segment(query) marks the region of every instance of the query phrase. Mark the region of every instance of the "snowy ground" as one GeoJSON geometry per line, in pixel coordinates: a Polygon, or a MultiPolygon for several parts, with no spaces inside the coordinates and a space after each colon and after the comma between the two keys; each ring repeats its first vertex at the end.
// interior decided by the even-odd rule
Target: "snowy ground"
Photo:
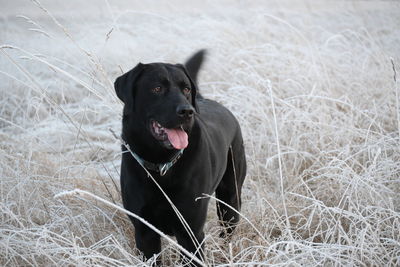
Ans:
{"type": "MultiPolygon", "coordinates": [[[[120,132],[121,104],[114,94],[113,83],[115,78],[139,62],[182,62],[192,53],[201,48],[209,49],[207,61],[200,75],[200,88],[204,96],[220,101],[233,111],[241,123],[246,145],[249,171],[244,187],[241,225],[228,243],[218,237],[219,227],[212,201],[206,227],[207,265],[337,266],[341,265],[374,266],[400,265],[400,151],[399,84],[395,82],[391,57],[400,80],[400,1],[185,1],[181,0],[165,1],[8,1],[2,0],[0,18],[0,266],[60,266],[64,265],[105,266],[145,265],[135,247],[133,229],[125,214],[109,205],[85,195],[54,196],[59,193],[75,189],[85,190],[108,201],[121,205],[118,190],[120,146],[108,129],[120,132]]],[[[176,245],[164,241],[161,257],[164,265],[179,265],[176,245]]]]}

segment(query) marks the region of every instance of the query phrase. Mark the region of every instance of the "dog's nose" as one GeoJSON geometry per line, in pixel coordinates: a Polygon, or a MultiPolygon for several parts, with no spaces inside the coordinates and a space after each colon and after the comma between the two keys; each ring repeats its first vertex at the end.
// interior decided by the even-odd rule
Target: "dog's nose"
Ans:
{"type": "Polygon", "coordinates": [[[194,108],[192,106],[188,105],[179,105],[176,111],[178,116],[184,118],[189,118],[193,117],[194,112],[194,108]]]}

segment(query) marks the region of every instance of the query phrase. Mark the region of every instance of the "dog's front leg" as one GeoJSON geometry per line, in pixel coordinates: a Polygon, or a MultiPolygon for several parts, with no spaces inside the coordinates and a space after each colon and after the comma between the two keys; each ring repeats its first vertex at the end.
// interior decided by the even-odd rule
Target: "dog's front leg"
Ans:
{"type": "MultiPolygon", "coordinates": [[[[196,257],[202,261],[204,261],[204,246],[203,242],[204,238],[204,232],[202,231],[197,232],[199,233],[194,233],[195,237],[192,239],[187,232],[183,230],[176,234],[176,238],[179,244],[183,247],[188,251],[195,255],[196,257]]],[[[184,261],[191,262],[191,266],[199,266],[195,262],[188,257],[183,254],[182,259],[184,261]]]]}
{"type": "Polygon", "coordinates": [[[136,223],[135,226],[135,236],[136,244],[137,248],[141,251],[146,259],[150,258],[154,255],[160,253],[161,249],[161,243],[160,236],[155,232],[146,226],[140,223],[136,223]]]}

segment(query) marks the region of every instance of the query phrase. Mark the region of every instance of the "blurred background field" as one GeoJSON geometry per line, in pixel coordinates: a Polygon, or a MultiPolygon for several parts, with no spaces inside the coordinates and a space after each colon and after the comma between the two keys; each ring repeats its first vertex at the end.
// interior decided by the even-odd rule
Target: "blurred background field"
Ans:
{"type": "MultiPolygon", "coordinates": [[[[267,265],[280,266],[398,266],[400,262],[400,111],[399,103],[400,49],[400,1],[185,1],[181,0],[163,1],[2,1],[0,20],[0,266],[147,266],[135,248],[133,227],[124,214],[101,202],[82,196],[53,197],[58,193],[76,189],[85,190],[120,206],[119,185],[120,145],[109,130],[120,131],[122,105],[115,95],[113,85],[114,79],[140,62],[163,62],[180,63],[200,48],[208,48],[208,57],[198,79],[202,95],[221,102],[233,111],[241,123],[248,161],[248,174],[243,193],[243,220],[229,241],[220,240],[215,204],[211,202],[206,229],[207,264],[221,266],[267,265]]],[[[164,265],[179,266],[177,248],[164,241],[161,257],[164,265]]]]}

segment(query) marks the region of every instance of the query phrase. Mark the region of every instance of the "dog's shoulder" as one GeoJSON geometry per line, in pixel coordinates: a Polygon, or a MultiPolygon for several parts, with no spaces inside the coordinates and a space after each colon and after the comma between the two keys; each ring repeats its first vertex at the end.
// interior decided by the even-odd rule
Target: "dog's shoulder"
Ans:
{"type": "Polygon", "coordinates": [[[230,110],[220,103],[216,101],[208,99],[198,99],[199,114],[196,115],[198,123],[200,124],[200,128],[202,128],[208,132],[215,137],[221,134],[228,136],[233,134],[240,129],[239,123],[235,117],[230,110]]]}

